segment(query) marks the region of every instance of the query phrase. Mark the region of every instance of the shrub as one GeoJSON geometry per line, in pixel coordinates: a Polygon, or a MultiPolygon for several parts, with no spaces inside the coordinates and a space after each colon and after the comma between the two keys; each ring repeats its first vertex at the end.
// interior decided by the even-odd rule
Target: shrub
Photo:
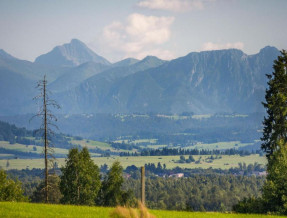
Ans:
{"type": "Polygon", "coordinates": [[[266,213],[266,210],[263,199],[261,198],[256,198],[252,197],[250,198],[245,198],[241,201],[239,201],[235,206],[234,204],[233,208],[232,208],[234,212],[241,213],[266,213]]]}

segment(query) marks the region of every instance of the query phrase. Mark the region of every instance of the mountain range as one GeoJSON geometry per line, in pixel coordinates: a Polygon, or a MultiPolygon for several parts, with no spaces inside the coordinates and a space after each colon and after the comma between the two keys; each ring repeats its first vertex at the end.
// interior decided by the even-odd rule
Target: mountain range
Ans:
{"type": "Polygon", "coordinates": [[[172,113],[193,112],[198,114],[215,113],[250,113],[264,111],[261,103],[264,99],[267,82],[265,74],[271,73],[273,62],[280,53],[275,47],[267,46],[254,55],[248,55],[237,49],[197,52],[192,52],[185,56],[169,61],[165,61],[153,56],[148,56],[141,60],[130,58],[112,64],[107,60],[95,53],[79,40],[74,39],[69,43],[58,46],[48,53],[40,56],[33,62],[18,59],[8,54],[4,50],[0,50],[0,115],[11,115],[33,113],[37,112],[37,105],[31,99],[39,93],[35,88],[37,81],[46,75],[49,83],[48,88],[52,92],[51,96],[63,107],[59,113],[66,114],[101,113],[145,113],[149,112],[162,113],[172,113]]]}

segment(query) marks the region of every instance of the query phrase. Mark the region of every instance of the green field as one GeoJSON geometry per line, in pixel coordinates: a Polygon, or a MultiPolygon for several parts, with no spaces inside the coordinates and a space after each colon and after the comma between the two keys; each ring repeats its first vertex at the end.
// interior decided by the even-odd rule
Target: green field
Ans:
{"type": "MultiPolygon", "coordinates": [[[[27,203],[5,202],[0,202],[0,217],[33,217],[37,218],[42,217],[97,217],[102,218],[109,217],[109,215],[114,208],[102,207],[74,206],[68,205],[60,205],[38,204],[27,203]]],[[[217,218],[257,218],[261,217],[272,218],[278,218],[283,216],[260,215],[248,214],[230,214],[207,212],[183,212],[175,211],[153,210],[149,212],[159,218],[178,218],[182,217],[201,218],[210,218],[208,217],[217,218]]]]}
{"type": "Polygon", "coordinates": [[[197,143],[197,144],[193,146],[185,147],[185,149],[206,149],[210,150],[225,149],[237,148],[249,145],[251,145],[254,143],[242,143],[239,141],[231,141],[227,142],[220,142],[207,144],[203,143],[197,143]]]}
{"type": "MultiPolygon", "coordinates": [[[[179,146],[174,146],[171,148],[195,149],[199,149],[200,150],[204,149],[211,150],[216,150],[233,149],[233,148],[237,149],[246,146],[251,145],[255,142],[247,143],[242,143],[239,141],[227,141],[229,142],[225,142],[209,143],[210,144],[197,142],[195,145],[183,147],[179,146]]],[[[166,144],[157,144],[159,140],[155,139],[139,139],[135,140],[123,139],[119,139],[114,141],[114,142],[118,143],[122,143],[140,145],[141,148],[149,148],[156,149],[160,148],[167,147],[169,146],[166,144]],[[141,143],[151,143],[147,145],[141,145],[141,143]]],[[[175,135],[192,135],[192,133],[178,133],[175,135]]]]}
{"type": "MultiPolygon", "coordinates": [[[[228,141],[230,142],[226,142],[208,143],[210,144],[204,143],[198,143],[194,145],[185,147],[177,146],[171,147],[174,148],[192,149],[196,149],[201,150],[203,149],[208,150],[218,150],[231,149],[235,148],[236,149],[249,145],[251,145],[254,143],[242,143],[239,141],[228,141]]],[[[168,145],[151,144],[146,146],[148,148],[156,149],[166,147],[168,147],[168,145]]],[[[190,133],[188,133],[184,133],[180,135],[186,135],[190,133]]],[[[145,148],[145,146],[140,146],[143,148],[145,148]]]]}
{"type": "MultiPolygon", "coordinates": [[[[127,152],[128,150],[119,149],[115,149],[111,147],[108,143],[91,140],[84,140],[86,139],[78,140],[73,140],[72,138],[71,142],[74,146],[79,145],[82,147],[87,147],[90,149],[100,149],[104,151],[109,150],[113,152],[127,152]]],[[[7,141],[0,141],[0,148],[4,148],[8,150],[15,151],[16,151],[39,154],[43,154],[43,148],[42,146],[34,145],[27,145],[15,143],[16,144],[11,144],[7,141]]],[[[55,154],[61,155],[65,155],[68,154],[68,149],[62,148],[58,148],[54,147],[53,149],[55,154]]],[[[12,156],[13,157],[16,155],[6,154],[0,154],[2,159],[6,157],[9,158],[12,156]]],[[[100,156],[100,154],[95,153],[91,153],[92,156],[100,156]]],[[[132,150],[133,153],[137,150],[132,150]]],[[[28,138],[32,139],[34,138],[30,137],[28,138]]]]}
{"type": "Polygon", "coordinates": [[[107,150],[108,149],[113,150],[113,148],[107,143],[91,140],[88,140],[82,139],[84,140],[72,140],[71,143],[76,145],[80,145],[82,147],[86,147],[90,149],[92,149],[99,148],[103,150],[107,150]]]}
{"type": "MultiPolygon", "coordinates": [[[[108,143],[91,140],[81,139],[83,140],[76,140],[72,138],[71,139],[70,143],[75,146],[87,147],[89,149],[99,149],[103,151],[109,151],[118,153],[121,152],[137,152],[137,149],[130,150],[116,149],[112,147],[108,143]]],[[[192,146],[183,147],[185,149],[199,149],[199,150],[203,149],[212,150],[237,148],[254,144],[252,143],[242,143],[239,141],[231,141],[229,142],[220,142],[207,144],[203,143],[198,143],[192,146]]],[[[16,144],[11,144],[7,141],[0,141],[0,148],[2,148],[13,151],[17,151],[30,153],[41,154],[43,153],[43,147],[35,145],[27,145],[15,143],[16,144]]],[[[139,139],[133,140],[123,139],[119,139],[113,142],[120,143],[124,143],[129,144],[138,145],[142,148],[159,149],[164,147],[168,147],[168,145],[162,144],[158,144],[157,139],[139,139]],[[145,146],[140,144],[145,143],[145,146]]],[[[68,149],[62,148],[54,148],[55,154],[64,155],[68,154],[68,149]]],[[[9,154],[2,154],[0,158],[2,159],[6,157],[8,158],[12,156],[9,154]]],[[[92,156],[100,156],[100,154],[96,153],[91,153],[92,156]]],[[[35,139],[32,137],[26,137],[30,139],[35,139]]],[[[178,146],[172,148],[182,148],[178,146]]],[[[183,134],[188,134],[187,132],[183,134]]]]}
{"type": "MultiPolygon", "coordinates": [[[[124,168],[131,165],[134,165],[138,167],[142,166],[147,163],[152,163],[157,164],[159,161],[162,165],[165,164],[168,169],[174,168],[178,166],[182,168],[187,168],[191,169],[196,168],[202,168],[206,169],[211,167],[214,168],[228,169],[232,167],[238,167],[238,163],[254,164],[256,162],[265,165],[267,162],[265,157],[261,157],[258,155],[254,155],[246,156],[242,157],[238,155],[234,155],[230,156],[226,155],[222,155],[222,159],[215,159],[212,163],[208,163],[207,159],[211,155],[193,155],[194,159],[197,160],[201,157],[201,160],[199,164],[193,163],[176,163],[180,157],[178,156],[141,156],[133,157],[135,156],[125,157],[112,156],[110,157],[96,157],[92,158],[97,165],[100,166],[106,164],[110,166],[115,160],[119,160],[124,168]]],[[[44,163],[43,159],[9,159],[9,167],[6,168],[7,160],[3,159],[0,162],[0,167],[6,170],[13,169],[23,169],[42,168],[44,167],[44,163]]],[[[57,158],[60,167],[64,164],[65,158],[57,158]]],[[[184,156],[187,158],[189,156],[184,156]]]]}
{"type": "MultiPolygon", "coordinates": [[[[5,141],[0,141],[0,148],[4,148],[10,150],[14,150],[24,152],[28,152],[40,154],[43,153],[43,148],[42,146],[32,145],[25,145],[16,143],[14,144],[10,144],[9,142],[5,141]]],[[[53,148],[56,154],[68,154],[68,150],[66,149],[57,148],[53,148]]],[[[9,155],[8,153],[7,155],[9,155]]]]}
{"type": "Polygon", "coordinates": [[[131,140],[125,139],[123,140],[116,140],[113,142],[118,143],[124,143],[129,144],[133,144],[137,145],[135,144],[148,143],[155,144],[157,141],[157,139],[145,139],[131,140]]]}
{"type": "MultiPolygon", "coordinates": [[[[206,162],[207,157],[210,157],[210,155],[199,155],[197,156],[193,156],[196,161],[201,157],[201,160],[199,164],[191,163],[175,163],[181,158],[178,156],[146,156],[132,157],[134,156],[126,157],[108,157],[110,158],[105,157],[93,158],[96,164],[101,165],[105,164],[110,165],[116,160],[119,160],[124,168],[131,165],[134,165],[138,167],[145,165],[143,164],[152,163],[157,164],[159,161],[163,165],[164,163],[169,170],[178,166],[182,168],[187,168],[191,169],[196,168],[202,168],[206,169],[211,167],[214,168],[228,169],[232,167],[238,167],[238,163],[245,162],[247,165],[251,163],[253,164],[256,162],[265,165],[267,162],[265,157],[261,157],[258,155],[253,155],[242,157],[238,155],[229,156],[227,155],[222,155],[222,159],[217,159],[210,163],[206,162]]],[[[189,155],[186,156],[186,160],[189,155]]]]}

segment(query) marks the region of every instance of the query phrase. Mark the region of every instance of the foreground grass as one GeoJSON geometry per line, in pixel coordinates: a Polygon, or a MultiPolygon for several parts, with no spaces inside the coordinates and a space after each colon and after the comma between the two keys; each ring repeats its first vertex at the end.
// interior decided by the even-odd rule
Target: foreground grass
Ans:
{"type": "Polygon", "coordinates": [[[112,208],[96,207],[80,206],[60,205],[38,204],[27,203],[5,202],[0,202],[0,217],[57,217],[109,217],[109,213],[114,209],[112,208]]]}
{"type": "MultiPolygon", "coordinates": [[[[115,208],[101,207],[75,206],[65,205],[34,204],[30,203],[3,202],[0,202],[0,217],[102,217],[100,218],[109,217],[110,212],[111,213],[115,208]]],[[[272,218],[278,218],[282,216],[273,216],[248,214],[230,214],[203,212],[183,212],[175,211],[153,210],[149,211],[157,217],[168,218],[192,217],[190,218],[210,218],[208,217],[217,218],[257,218],[261,217],[272,218]]]]}

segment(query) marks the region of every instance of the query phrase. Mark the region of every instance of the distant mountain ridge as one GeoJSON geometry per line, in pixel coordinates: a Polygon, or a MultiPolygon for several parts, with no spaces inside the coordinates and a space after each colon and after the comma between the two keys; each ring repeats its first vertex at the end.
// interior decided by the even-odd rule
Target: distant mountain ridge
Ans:
{"type": "Polygon", "coordinates": [[[214,51],[198,52],[191,53],[186,56],[164,63],[156,67],[140,70],[109,81],[105,76],[109,75],[102,73],[90,78],[74,89],[66,93],[62,93],[57,96],[58,101],[63,102],[63,108],[66,113],[94,113],[98,112],[121,113],[150,112],[173,113],[178,113],[189,111],[201,114],[206,113],[219,113],[226,112],[251,113],[263,110],[261,103],[264,99],[266,84],[266,73],[271,73],[273,61],[280,52],[274,47],[266,47],[257,54],[249,56],[238,50],[234,49],[214,51]],[[67,109],[64,105],[68,105],[67,109]]]}
{"type": "Polygon", "coordinates": [[[109,65],[110,63],[109,61],[93,52],[92,50],[87,47],[84,43],[77,39],[72,39],[70,43],[55,47],[53,50],[46,54],[44,54],[36,58],[35,63],[52,66],[67,66],[71,67],[78,66],[84,63],[89,62],[101,63],[102,64],[109,65]]]}
{"type": "Polygon", "coordinates": [[[8,115],[29,113],[36,110],[35,103],[30,100],[38,93],[34,85],[45,73],[50,83],[48,87],[54,94],[53,96],[62,107],[61,113],[74,114],[81,113],[144,113],[148,112],[163,113],[170,113],[193,112],[200,114],[209,113],[233,112],[242,113],[251,113],[263,110],[261,103],[264,99],[266,84],[267,80],[265,74],[272,72],[273,61],[281,53],[274,47],[267,46],[254,55],[248,55],[237,49],[197,52],[192,52],[185,56],[169,61],[161,60],[153,56],[148,56],[142,60],[130,58],[111,64],[105,59],[95,54],[83,43],[78,40],[73,40],[68,44],[58,46],[48,53],[38,57],[34,63],[17,59],[8,54],[4,50],[0,50],[0,83],[2,87],[0,94],[1,103],[0,108],[0,115],[8,115]]]}

